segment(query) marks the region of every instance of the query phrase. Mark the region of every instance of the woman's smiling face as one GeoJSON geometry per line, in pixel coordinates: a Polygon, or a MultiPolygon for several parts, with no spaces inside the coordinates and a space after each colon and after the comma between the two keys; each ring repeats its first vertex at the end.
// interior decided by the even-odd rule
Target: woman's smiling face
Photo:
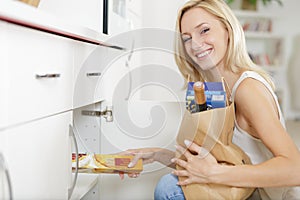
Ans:
{"type": "Polygon", "coordinates": [[[228,33],[224,25],[219,21],[217,17],[213,15],[201,8],[192,8],[184,13],[181,20],[181,30],[182,38],[186,51],[191,58],[202,70],[206,70],[214,68],[215,66],[224,68],[224,57],[227,50],[228,42],[228,33]]]}

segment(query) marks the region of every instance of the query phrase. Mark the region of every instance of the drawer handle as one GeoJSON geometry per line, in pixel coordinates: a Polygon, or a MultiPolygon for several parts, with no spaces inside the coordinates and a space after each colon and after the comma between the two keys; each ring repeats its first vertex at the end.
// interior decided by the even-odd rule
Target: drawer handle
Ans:
{"type": "Polygon", "coordinates": [[[88,73],[86,74],[88,78],[89,77],[97,77],[101,76],[101,73],[99,72],[91,72],[93,73],[88,73]]]}
{"type": "Polygon", "coordinates": [[[68,199],[70,199],[75,188],[77,180],[78,175],[79,161],[79,155],[77,142],[76,137],[74,133],[74,130],[72,125],[69,125],[69,136],[73,138],[74,145],[76,153],[76,162],[75,175],[71,188],[68,189],[68,199]]]}
{"type": "Polygon", "coordinates": [[[56,73],[52,74],[36,74],[35,78],[36,76],[36,79],[47,78],[59,78],[60,76],[60,74],[54,74],[56,73]]]}
{"type": "Polygon", "coordinates": [[[10,177],[9,172],[4,159],[4,157],[0,152],[0,170],[3,170],[6,176],[8,187],[9,196],[9,200],[12,200],[13,198],[12,190],[12,186],[10,177]]]}

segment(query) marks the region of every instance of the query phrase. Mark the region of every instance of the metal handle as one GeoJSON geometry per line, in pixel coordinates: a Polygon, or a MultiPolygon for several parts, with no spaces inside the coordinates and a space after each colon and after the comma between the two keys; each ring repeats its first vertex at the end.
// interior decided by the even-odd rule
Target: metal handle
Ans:
{"type": "Polygon", "coordinates": [[[47,78],[59,78],[60,76],[60,74],[56,73],[52,74],[37,74],[35,75],[36,79],[47,78]]]}
{"type": "Polygon", "coordinates": [[[85,74],[88,76],[86,77],[97,77],[101,76],[101,73],[99,72],[93,72],[85,74]]]}
{"type": "Polygon", "coordinates": [[[0,152],[0,170],[1,168],[4,172],[6,176],[9,193],[9,199],[11,200],[13,199],[12,188],[11,180],[10,178],[9,171],[6,165],[4,158],[4,157],[0,152]]]}
{"type": "Polygon", "coordinates": [[[68,190],[68,199],[70,199],[74,190],[74,189],[76,185],[78,175],[79,161],[79,154],[77,142],[72,125],[69,125],[69,136],[73,138],[73,140],[75,148],[76,154],[76,162],[75,175],[72,186],[68,190]]]}
{"type": "Polygon", "coordinates": [[[107,106],[105,110],[103,111],[87,110],[82,110],[81,114],[87,116],[94,116],[99,117],[103,116],[106,120],[106,122],[112,122],[113,120],[113,115],[112,106],[107,106]]]}

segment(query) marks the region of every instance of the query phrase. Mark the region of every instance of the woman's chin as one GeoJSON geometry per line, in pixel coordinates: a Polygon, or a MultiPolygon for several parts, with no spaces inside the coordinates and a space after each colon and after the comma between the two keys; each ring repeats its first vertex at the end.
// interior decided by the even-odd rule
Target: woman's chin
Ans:
{"type": "Polygon", "coordinates": [[[203,65],[205,64],[199,65],[200,70],[204,72],[206,72],[216,69],[216,65],[210,63],[209,65],[203,65]]]}

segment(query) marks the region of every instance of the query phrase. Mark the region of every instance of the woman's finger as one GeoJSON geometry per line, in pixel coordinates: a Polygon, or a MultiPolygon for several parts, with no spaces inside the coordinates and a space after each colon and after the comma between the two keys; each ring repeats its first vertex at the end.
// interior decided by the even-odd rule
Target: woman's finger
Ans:
{"type": "Polygon", "coordinates": [[[203,158],[207,157],[210,153],[208,150],[202,147],[200,147],[198,152],[198,156],[201,158],[203,158]]]}
{"type": "Polygon", "coordinates": [[[132,159],[128,165],[129,168],[131,168],[135,166],[137,164],[138,160],[142,158],[142,154],[136,153],[138,154],[135,154],[133,159],[132,159]]]}
{"type": "Polygon", "coordinates": [[[186,146],[190,151],[195,152],[197,153],[200,158],[202,158],[206,157],[209,153],[206,149],[200,146],[195,143],[188,140],[185,140],[184,142],[186,146]]]}
{"type": "Polygon", "coordinates": [[[134,154],[137,150],[132,149],[128,149],[128,150],[117,153],[115,154],[120,155],[134,155],[134,154]]]}
{"type": "Polygon", "coordinates": [[[189,140],[184,140],[184,142],[187,148],[192,151],[195,152],[199,152],[199,151],[201,147],[195,143],[189,140]]]}
{"type": "Polygon", "coordinates": [[[122,181],[124,178],[124,172],[119,172],[119,176],[122,181]]]}
{"type": "Polygon", "coordinates": [[[189,178],[187,178],[181,181],[179,181],[178,180],[177,185],[184,186],[192,183],[191,179],[189,178]]]}
{"type": "Polygon", "coordinates": [[[187,162],[178,158],[174,158],[170,161],[180,166],[181,167],[186,169],[187,166],[187,162]]]}
{"type": "Polygon", "coordinates": [[[189,175],[189,174],[187,170],[176,170],[172,171],[172,175],[173,174],[177,176],[181,176],[188,177],[189,175]]]}
{"type": "Polygon", "coordinates": [[[139,177],[139,173],[130,173],[129,172],[128,177],[132,178],[136,178],[139,177]]]}
{"type": "Polygon", "coordinates": [[[183,148],[182,146],[178,145],[175,146],[177,151],[182,155],[184,155],[188,160],[192,155],[188,150],[187,148],[183,148]]]}

